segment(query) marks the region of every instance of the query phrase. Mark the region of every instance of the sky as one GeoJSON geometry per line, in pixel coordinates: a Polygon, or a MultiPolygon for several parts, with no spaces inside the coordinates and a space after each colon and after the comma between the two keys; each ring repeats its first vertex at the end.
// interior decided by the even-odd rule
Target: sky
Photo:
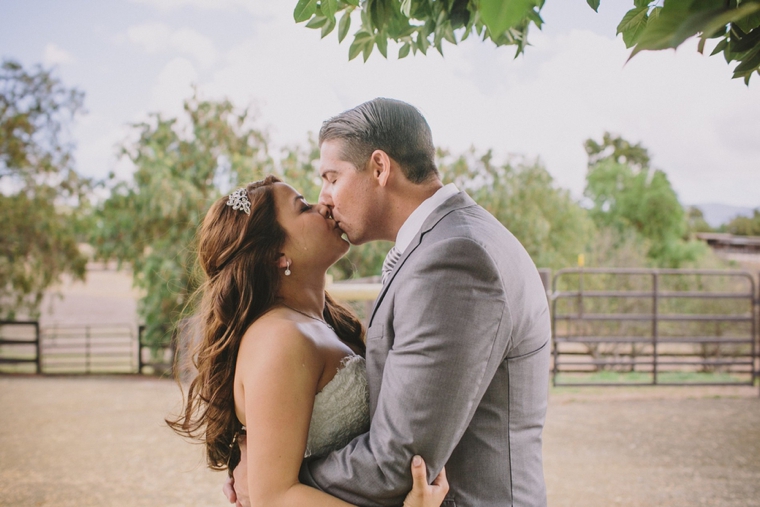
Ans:
{"type": "Polygon", "coordinates": [[[532,29],[526,54],[514,59],[514,49],[471,38],[458,46],[444,45],[444,58],[435,51],[398,61],[391,45],[388,61],[375,52],[365,64],[360,57],[348,62],[348,46],[357,21],[343,44],[338,45],[336,32],[321,40],[319,32],[294,23],[292,13],[296,0],[0,0],[0,58],[12,58],[27,66],[39,63],[54,68],[64,84],[84,90],[87,114],[78,120],[72,132],[78,171],[101,179],[111,171],[127,179],[132,167],[117,158],[117,145],[130,137],[130,124],[145,119],[150,112],[180,115],[183,101],[197,88],[203,99],[228,98],[241,107],[252,107],[275,148],[305,141],[327,118],[380,95],[406,101],[420,108],[431,126],[436,145],[457,153],[470,149],[493,149],[498,161],[512,155],[541,159],[558,184],[580,199],[584,188],[587,158],[582,143],[610,131],[649,148],[653,166],[666,172],[682,204],[720,203],[751,208],[760,206],[760,76],[755,75],[749,87],[731,77],[731,68],[721,56],[709,57],[696,52],[696,41],[688,41],[676,51],[642,52],[626,64],[629,54],[615,28],[634,0],[604,0],[597,14],[582,0],[549,0],[543,10],[544,29],[532,29]]]}

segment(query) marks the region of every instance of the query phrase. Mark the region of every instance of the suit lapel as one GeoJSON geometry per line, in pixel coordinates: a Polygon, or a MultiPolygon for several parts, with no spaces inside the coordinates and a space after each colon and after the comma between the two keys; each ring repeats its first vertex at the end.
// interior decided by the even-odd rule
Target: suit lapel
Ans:
{"type": "Polygon", "coordinates": [[[471,206],[477,204],[463,191],[460,192],[451,197],[432,212],[425,221],[423,225],[410,244],[399,259],[390,275],[387,283],[383,285],[380,293],[376,299],[370,317],[368,327],[371,326],[376,311],[400,269],[408,258],[411,256],[418,247],[426,233],[433,229],[445,216],[456,210],[471,206]]]}

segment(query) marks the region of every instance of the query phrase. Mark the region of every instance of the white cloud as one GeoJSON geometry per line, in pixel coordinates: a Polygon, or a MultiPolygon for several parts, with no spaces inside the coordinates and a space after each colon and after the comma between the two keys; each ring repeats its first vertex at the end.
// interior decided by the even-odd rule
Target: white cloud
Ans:
{"type": "Polygon", "coordinates": [[[541,157],[559,185],[570,189],[579,198],[585,185],[586,157],[582,142],[590,137],[599,139],[606,129],[649,147],[654,166],[665,170],[683,202],[721,201],[757,206],[757,192],[758,144],[753,141],[760,138],[760,87],[730,80],[730,69],[720,57],[709,58],[696,52],[694,41],[675,51],[642,53],[626,64],[629,53],[620,39],[611,39],[580,29],[555,35],[534,31],[527,55],[514,59],[514,50],[474,40],[456,47],[445,46],[445,59],[430,51],[427,56],[387,61],[374,54],[366,64],[347,60],[348,41],[338,45],[333,34],[320,42],[318,33],[293,23],[289,10],[283,6],[277,16],[226,55],[226,62],[201,89],[213,96],[228,96],[241,106],[259,98],[264,122],[270,124],[275,142],[287,143],[305,139],[305,131],[317,131],[323,119],[377,96],[389,96],[410,102],[421,109],[432,126],[435,144],[461,151],[473,144],[480,149],[493,148],[498,155],[517,153],[541,157]]]}
{"type": "Polygon", "coordinates": [[[161,9],[267,9],[266,16],[252,15],[252,29],[233,36],[199,22],[178,30],[160,22],[135,26],[126,31],[128,39],[148,52],[169,55],[170,60],[158,74],[146,74],[138,79],[155,83],[149,98],[134,109],[180,114],[183,100],[192,94],[191,84],[197,83],[205,98],[230,98],[237,106],[255,105],[276,146],[305,140],[307,131],[317,131],[324,119],[379,95],[408,101],[421,109],[431,125],[436,144],[460,152],[473,145],[482,150],[492,147],[498,156],[515,153],[541,157],[558,184],[581,196],[587,163],[582,141],[590,137],[598,139],[606,129],[642,144],[651,150],[654,166],[665,170],[684,203],[720,202],[757,207],[760,140],[760,80],[753,79],[750,87],[730,78],[731,69],[722,58],[701,56],[690,41],[677,51],[643,52],[626,64],[629,52],[621,41],[585,30],[532,32],[527,55],[514,59],[514,48],[496,48],[490,43],[472,39],[458,46],[445,45],[445,60],[434,51],[422,56],[386,61],[375,52],[365,65],[360,58],[347,62],[349,39],[338,45],[334,32],[321,41],[318,32],[292,22],[292,2],[207,2],[203,0],[140,0],[161,9]],[[200,27],[211,38],[192,31],[200,27]],[[231,49],[219,53],[214,44],[231,49]]]}
{"type": "Polygon", "coordinates": [[[174,58],[161,71],[152,90],[149,111],[159,111],[168,115],[178,116],[182,114],[184,100],[193,95],[193,85],[198,82],[198,74],[192,63],[184,58],[174,58]]]}
{"type": "Polygon", "coordinates": [[[210,67],[217,60],[217,52],[211,39],[190,28],[182,28],[174,31],[164,23],[147,23],[139,25],[132,26],[127,29],[127,36],[130,42],[139,46],[149,53],[162,53],[174,51],[194,58],[199,65],[204,68],[210,67]]]}
{"type": "Polygon", "coordinates": [[[194,57],[202,67],[209,67],[215,62],[217,55],[213,42],[208,38],[189,28],[184,28],[171,33],[170,42],[172,48],[180,52],[194,57]]]}
{"type": "MultiPolygon", "coordinates": [[[[121,125],[113,120],[98,114],[88,114],[78,121],[73,132],[75,138],[85,140],[85,142],[79,142],[76,154],[77,169],[84,175],[102,178],[118,165],[118,147],[127,137],[130,129],[125,125],[121,125]]],[[[120,171],[119,175],[124,176],[128,175],[120,171]]]]}
{"type": "Polygon", "coordinates": [[[263,2],[260,0],[132,0],[132,2],[147,5],[162,11],[171,11],[187,7],[202,10],[233,11],[239,9],[243,9],[255,14],[261,14],[270,11],[269,2],[263,2]]]}
{"type": "Polygon", "coordinates": [[[75,63],[75,58],[67,51],[59,47],[56,44],[50,43],[45,46],[43,57],[43,63],[46,65],[62,65],[75,63]]]}
{"type": "Polygon", "coordinates": [[[166,25],[162,23],[144,23],[144,24],[132,26],[127,29],[127,36],[129,41],[140,46],[148,53],[155,53],[168,49],[171,36],[171,29],[166,25]]]}

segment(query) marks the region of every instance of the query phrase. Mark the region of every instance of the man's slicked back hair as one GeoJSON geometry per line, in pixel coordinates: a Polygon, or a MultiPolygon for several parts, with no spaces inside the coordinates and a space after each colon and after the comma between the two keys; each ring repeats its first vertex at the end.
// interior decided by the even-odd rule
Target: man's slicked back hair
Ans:
{"type": "Polygon", "coordinates": [[[435,150],[429,125],[416,107],[401,101],[385,98],[376,98],[344,112],[324,122],[319,132],[319,144],[335,139],[343,141],[342,159],[351,163],[360,171],[364,170],[373,151],[380,149],[398,163],[406,178],[414,183],[421,183],[439,174],[435,164],[435,150]]]}

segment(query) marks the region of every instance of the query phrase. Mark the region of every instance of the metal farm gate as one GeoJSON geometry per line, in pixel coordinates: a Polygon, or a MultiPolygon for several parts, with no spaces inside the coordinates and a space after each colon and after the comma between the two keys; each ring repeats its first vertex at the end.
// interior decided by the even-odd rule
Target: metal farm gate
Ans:
{"type": "Polygon", "coordinates": [[[127,324],[58,325],[41,328],[36,321],[0,321],[0,372],[18,373],[73,374],[122,373],[134,373],[137,369],[137,343],[134,327],[127,324]]]}
{"type": "Polygon", "coordinates": [[[42,367],[44,373],[134,373],[137,365],[137,353],[134,329],[128,324],[94,324],[90,325],[67,326],[59,325],[43,328],[41,341],[42,367]]]}
{"type": "Polygon", "coordinates": [[[758,375],[757,356],[756,284],[750,272],[670,269],[594,269],[575,268],[559,270],[554,276],[552,286],[553,366],[553,384],[580,386],[635,385],[752,385],[758,375]]]}
{"type": "Polygon", "coordinates": [[[34,321],[0,321],[0,372],[5,371],[32,373],[41,373],[40,330],[38,322],[34,321]]]}

